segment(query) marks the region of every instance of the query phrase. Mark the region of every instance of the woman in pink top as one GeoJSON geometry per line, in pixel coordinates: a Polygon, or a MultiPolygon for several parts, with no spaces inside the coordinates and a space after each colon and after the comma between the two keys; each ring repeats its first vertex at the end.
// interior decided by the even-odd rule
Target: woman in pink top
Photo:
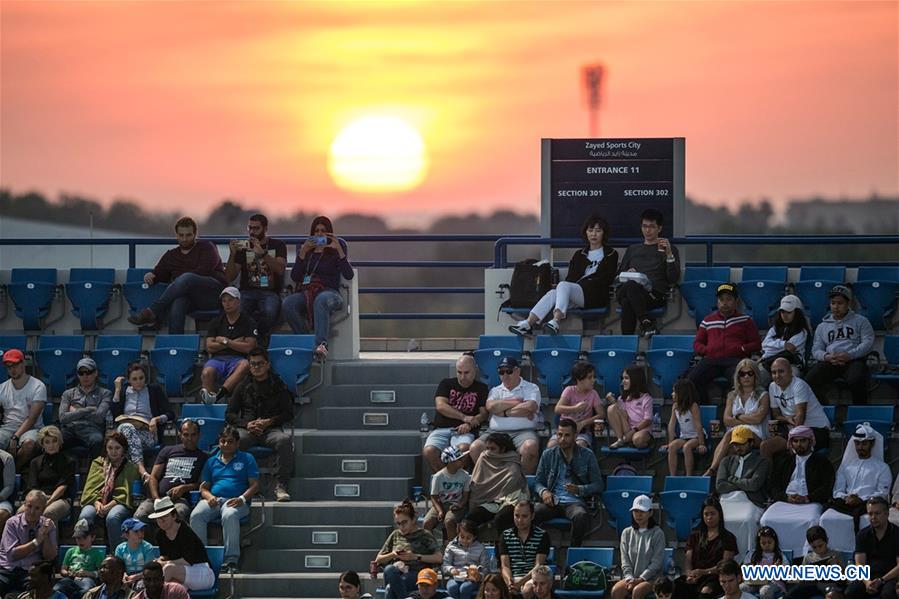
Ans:
{"type": "MultiPolygon", "coordinates": [[[[586,448],[592,448],[593,425],[597,418],[605,418],[606,410],[595,388],[596,375],[594,366],[588,362],[578,361],[573,366],[571,372],[571,379],[574,383],[563,390],[559,401],[554,408],[555,414],[561,418],[566,417],[575,421],[577,425],[577,443],[586,448]]],[[[547,443],[547,449],[555,446],[558,442],[556,438],[552,436],[547,443]]]]}
{"type": "Polygon", "coordinates": [[[606,397],[608,405],[608,420],[618,439],[609,447],[616,449],[629,445],[639,448],[648,447],[652,442],[651,428],[653,412],[653,403],[651,395],[647,391],[648,387],[644,369],[632,364],[626,368],[622,374],[621,385],[621,396],[616,400],[613,394],[609,393],[606,397]]]}

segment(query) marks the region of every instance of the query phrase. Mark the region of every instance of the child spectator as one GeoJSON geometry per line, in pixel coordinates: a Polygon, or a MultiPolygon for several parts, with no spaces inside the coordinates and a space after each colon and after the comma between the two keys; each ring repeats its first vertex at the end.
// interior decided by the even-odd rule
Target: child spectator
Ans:
{"type": "Polygon", "coordinates": [[[121,529],[123,536],[126,540],[118,545],[115,550],[115,555],[124,561],[126,570],[124,581],[136,591],[143,589],[142,577],[144,565],[157,557],[153,547],[150,543],[144,540],[146,523],[134,518],[129,518],[123,522],[121,529]]]}
{"type": "MultiPolygon", "coordinates": [[[[802,565],[843,565],[841,553],[828,547],[828,537],[826,531],[822,526],[814,525],[807,530],[806,537],[811,550],[803,557],[802,565]]],[[[791,587],[786,595],[786,599],[811,599],[815,597],[826,595],[828,589],[837,586],[834,582],[819,582],[813,583],[799,584],[791,587]]]]}
{"type": "Polygon", "coordinates": [[[441,452],[441,462],[446,466],[432,476],[430,496],[432,505],[425,517],[423,528],[428,531],[432,531],[438,523],[442,522],[446,528],[446,538],[456,538],[456,521],[464,515],[469,496],[471,478],[468,472],[462,469],[463,463],[467,456],[467,452],[463,453],[453,446],[449,446],[441,452]]]}
{"type": "Polygon", "coordinates": [[[657,599],[672,599],[674,588],[674,583],[670,578],[664,577],[660,577],[655,582],[653,586],[653,592],[656,598],[657,599]]]}
{"type": "Polygon", "coordinates": [[[694,458],[694,450],[701,455],[706,454],[705,434],[702,428],[701,417],[698,399],[698,393],[693,383],[686,379],[680,379],[674,384],[672,392],[673,405],[668,426],[668,435],[669,443],[661,449],[667,449],[669,472],[672,476],[677,475],[678,450],[682,449],[684,457],[685,475],[693,476],[694,458]],[[679,436],[675,435],[675,424],[679,425],[679,436]]]}
{"type": "MultiPolygon", "coordinates": [[[[594,422],[597,418],[605,419],[606,415],[606,409],[594,387],[596,379],[595,367],[587,361],[577,361],[571,369],[571,380],[575,383],[564,389],[558,402],[555,406],[554,411],[557,416],[574,420],[577,424],[577,443],[586,448],[592,448],[593,440],[593,433],[592,429],[594,422]]],[[[559,443],[555,437],[551,437],[546,445],[548,449],[559,443]]]]}
{"type": "MultiPolygon", "coordinates": [[[[784,563],[784,559],[776,532],[771,527],[762,527],[757,532],[755,549],[748,555],[744,563],[751,565],[780,565],[784,563]]],[[[744,581],[740,586],[741,590],[757,596],[761,599],[775,599],[782,596],[785,591],[785,584],[780,581],[744,581]]]]}
{"type": "Polygon", "coordinates": [[[449,543],[444,551],[443,568],[444,574],[449,577],[446,587],[452,599],[474,599],[478,591],[482,576],[489,570],[489,561],[486,549],[477,539],[477,524],[471,520],[463,520],[459,525],[458,536],[449,543]]]}
{"type": "Polygon", "coordinates": [[[62,561],[61,572],[62,578],[52,589],[64,594],[70,599],[79,599],[84,593],[98,584],[97,580],[100,565],[106,555],[103,548],[92,548],[95,537],[91,527],[85,519],[81,519],[74,525],[73,536],[77,546],[68,549],[62,561]]]}
{"type": "Polygon", "coordinates": [[[615,432],[617,439],[610,447],[616,449],[630,445],[639,448],[646,448],[653,442],[650,428],[652,424],[653,408],[652,396],[648,392],[645,370],[641,367],[633,364],[626,368],[622,374],[621,383],[621,395],[617,400],[612,393],[607,393],[608,415],[609,423],[615,432]]]}

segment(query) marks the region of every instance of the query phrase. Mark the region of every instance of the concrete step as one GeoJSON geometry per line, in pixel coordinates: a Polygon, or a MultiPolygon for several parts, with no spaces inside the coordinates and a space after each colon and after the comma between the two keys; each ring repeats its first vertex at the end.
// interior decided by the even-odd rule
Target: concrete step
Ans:
{"type": "Polygon", "coordinates": [[[428,408],[412,407],[365,406],[367,407],[324,407],[316,410],[316,425],[319,430],[410,430],[414,431],[420,427],[422,413],[427,413],[430,419],[434,410],[428,408]]]}
{"type": "Polygon", "coordinates": [[[335,501],[303,502],[299,501],[274,505],[271,514],[271,521],[275,526],[288,525],[318,525],[323,521],[338,522],[342,525],[355,526],[391,524],[393,507],[399,502],[395,500],[387,501],[335,501]]]}
{"type": "MultiPolygon", "coordinates": [[[[280,573],[310,573],[326,571],[333,572],[339,572],[352,569],[364,571],[377,553],[378,549],[261,549],[247,554],[241,566],[243,571],[257,573],[278,573],[280,578],[280,573]]],[[[332,583],[335,587],[338,575],[334,575],[332,583]]]]}
{"type": "Polygon", "coordinates": [[[354,526],[325,524],[290,526],[280,525],[269,528],[258,541],[258,549],[305,549],[327,551],[337,548],[346,549],[369,549],[381,547],[384,541],[392,529],[389,519],[378,525],[354,526]]]}
{"type": "Polygon", "coordinates": [[[301,501],[331,501],[344,499],[349,500],[397,501],[409,496],[413,484],[412,472],[409,478],[360,478],[356,477],[338,478],[313,478],[291,479],[288,489],[292,497],[301,501]],[[335,492],[346,492],[346,495],[335,496],[335,492]]]}
{"type": "Polygon", "coordinates": [[[331,454],[312,454],[306,453],[297,459],[295,470],[295,476],[302,477],[322,477],[338,475],[365,477],[382,477],[395,475],[399,473],[414,473],[418,462],[418,455],[374,454],[337,455],[331,454]]]}
{"type": "Polygon", "coordinates": [[[335,363],[332,367],[331,374],[331,385],[356,384],[363,382],[370,385],[399,384],[430,384],[435,385],[442,379],[454,374],[454,360],[424,361],[418,361],[412,362],[400,360],[370,360],[362,361],[335,363]]]}
{"type": "MultiPolygon", "coordinates": [[[[332,599],[340,594],[336,591],[341,570],[333,570],[299,573],[281,573],[277,575],[254,573],[239,574],[234,576],[235,596],[245,599],[281,598],[312,599],[320,598],[332,599]]],[[[372,581],[364,567],[359,566],[355,568],[363,582],[363,592],[373,593],[377,587],[382,585],[381,579],[372,581]]],[[[229,590],[229,581],[223,581],[223,590],[229,590]]],[[[363,562],[365,567],[371,559],[372,555],[363,562]]]]}
{"type": "Polygon", "coordinates": [[[420,455],[423,442],[422,435],[417,430],[379,430],[375,431],[361,430],[355,430],[351,433],[330,431],[297,431],[295,440],[298,452],[298,456],[307,453],[348,455],[357,454],[386,453],[420,455]]]}
{"type": "Polygon", "coordinates": [[[312,407],[337,407],[370,406],[399,407],[422,406],[422,408],[434,409],[434,395],[439,381],[445,376],[426,383],[413,383],[401,384],[393,382],[380,384],[356,381],[351,384],[330,385],[317,390],[311,395],[312,401],[312,407]],[[372,403],[372,392],[378,392],[375,399],[388,400],[392,391],[394,401],[390,403],[372,403]]]}

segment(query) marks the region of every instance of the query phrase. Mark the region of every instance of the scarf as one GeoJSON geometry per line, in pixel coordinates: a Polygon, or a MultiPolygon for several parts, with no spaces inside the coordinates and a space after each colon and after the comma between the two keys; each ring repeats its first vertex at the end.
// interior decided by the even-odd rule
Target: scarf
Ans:
{"type": "Polygon", "coordinates": [[[119,474],[120,474],[126,463],[126,459],[123,459],[121,465],[117,468],[114,467],[112,463],[108,459],[104,459],[104,484],[100,496],[100,501],[105,504],[111,501],[115,486],[115,481],[119,474]]]}
{"type": "Polygon", "coordinates": [[[314,301],[316,296],[325,288],[318,277],[313,276],[312,281],[307,285],[303,286],[301,291],[304,295],[306,304],[306,318],[308,330],[314,330],[314,301]]]}
{"type": "Polygon", "coordinates": [[[527,499],[527,483],[521,469],[520,457],[516,450],[502,453],[495,453],[491,451],[484,451],[472,470],[470,502],[472,506],[477,507],[487,503],[495,502],[503,504],[516,502],[520,499],[527,499]]]}

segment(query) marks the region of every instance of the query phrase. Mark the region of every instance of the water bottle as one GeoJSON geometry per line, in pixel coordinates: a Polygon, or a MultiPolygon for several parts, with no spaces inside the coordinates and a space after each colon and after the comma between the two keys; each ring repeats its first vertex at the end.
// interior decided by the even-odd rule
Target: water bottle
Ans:
{"type": "Polygon", "coordinates": [[[425,433],[429,432],[430,426],[430,418],[427,412],[423,412],[421,416],[420,423],[420,432],[425,433]]]}
{"type": "Polygon", "coordinates": [[[661,421],[660,417],[658,413],[654,413],[652,421],[652,433],[654,437],[660,435],[661,431],[661,421]]]}
{"type": "Polygon", "coordinates": [[[144,499],[143,486],[143,482],[139,479],[135,479],[132,483],[131,493],[136,501],[141,501],[144,499]]]}
{"type": "Polygon", "coordinates": [[[491,573],[499,571],[499,567],[497,561],[496,553],[495,549],[490,552],[489,566],[489,570],[491,573]]]}

